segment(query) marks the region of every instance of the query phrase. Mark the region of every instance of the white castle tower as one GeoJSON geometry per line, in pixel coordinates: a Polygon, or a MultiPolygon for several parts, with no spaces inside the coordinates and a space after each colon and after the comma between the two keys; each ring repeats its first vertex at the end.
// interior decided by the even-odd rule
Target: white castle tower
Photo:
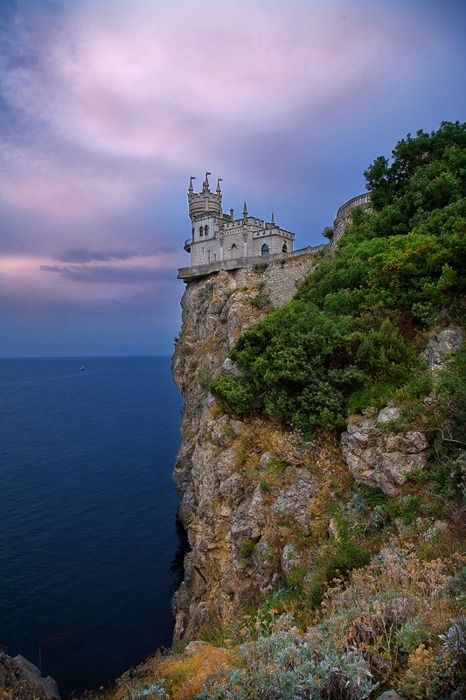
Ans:
{"type": "Polygon", "coordinates": [[[235,220],[233,208],[228,215],[222,212],[221,178],[218,179],[215,192],[211,192],[208,178],[211,173],[207,171],[203,184],[202,191],[198,193],[194,192],[193,183],[194,177],[190,178],[188,193],[189,216],[192,224],[192,234],[190,239],[185,242],[185,250],[191,254],[191,267],[180,270],[178,276],[183,279],[193,278],[223,269],[234,269],[245,266],[255,259],[274,257],[282,257],[292,252],[295,235],[277,226],[273,213],[270,223],[249,215],[246,202],[244,204],[242,217],[235,220]]]}

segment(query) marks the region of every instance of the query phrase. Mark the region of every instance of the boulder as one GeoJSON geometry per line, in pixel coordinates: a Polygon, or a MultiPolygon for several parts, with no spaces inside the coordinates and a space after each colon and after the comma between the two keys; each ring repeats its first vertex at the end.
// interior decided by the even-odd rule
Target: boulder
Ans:
{"type": "Polygon", "coordinates": [[[51,677],[43,677],[37,667],[20,655],[13,658],[3,653],[0,653],[0,696],[6,700],[30,700],[33,698],[36,700],[60,700],[60,696],[57,684],[51,677]]]}
{"type": "Polygon", "coordinates": [[[429,338],[426,349],[423,354],[423,357],[427,363],[429,369],[433,372],[440,370],[451,355],[459,351],[465,339],[465,333],[459,326],[451,325],[444,329],[435,333],[429,338]]]}
{"type": "Polygon", "coordinates": [[[301,562],[301,558],[295,550],[292,544],[288,543],[284,546],[282,553],[280,561],[282,570],[285,575],[289,575],[296,567],[300,566],[301,562]]]}
{"type": "Polygon", "coordinates": [[[428,445],[425,435],[419,431],[409,431],[397,433],[390,432],[385,426],[399,418],[399,410],[395,407],[388,407],[381,410],[375,419],[361,418],[347,426],[347,431],[341,435],[341,448],[343,457],[353,476],[357,482],[368,484],[379,488],[388,495],[393,496],[397,495],[399,488],[405,481],[408,474],[424,468],[426,464],[426,449],[428,445]]]}
{"type": "Polygon", "coordinates": [[[296,469],[295,478],[289,489],[285,490],[280,490],[272,507],[273,512],[280,517],[288,517],[296,521],[302,525],[306,524],[309,518],[308,510],[312,497],[316,491],[316,483],[308,471],[304,469],[296,469]]]}
{"type": "Polygon", "coordinates": [[[242,372],[231,358],[227,357],[222,364],[221,370],[224,375],[235,376],[241,376],[242,372]]]}
{"type": "Polygon", "coordinates": [[[272,463],[277,460],[277,459],[276,455],[271,452],[266,452],[261,455],[259,462],[259,465],[260,469],[265,469],[272,461],[272,463]]]}

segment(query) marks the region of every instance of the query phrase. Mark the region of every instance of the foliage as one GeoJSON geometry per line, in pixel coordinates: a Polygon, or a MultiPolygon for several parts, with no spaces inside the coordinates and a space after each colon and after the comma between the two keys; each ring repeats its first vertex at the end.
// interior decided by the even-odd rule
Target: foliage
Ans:
{"type": "Polygon", "coordinates": [[[249,299],[250,304],[254,307],[261,310],[265,310],[270,308],[270,299],[269,295],[261,291],[257,296],[249,299]]]}
{"type": "Polygon", "coordinates": [[[154,700],[158,699],[163,700],[168,700],[169,696],[166,690],[164,682],[161,680],[156,680],[142,687],[132,689],[127,697],[130,700],[146,700],[144,699],[154,700]]]}
{"type": "Polygon", "coordinates": [[[439,636],[439,637],[443,643],[443,649],[454,654],[463,661],[466,661],[466,616],[462,615],[455,619],[450,627],[445,634],[439,636]]]}
{"type": "Polygon", "coordinates": [[[416,343],[416,333],[427,323],[431,324],[437,319],[463,319],[465,314],[466,210],[466,124],[444,122],[436,132],[428,134],[421,131],[399,142],[393,151],[391,164],[385,157],[377,158],[365,173],[374,208],[373,213],[353,212],[353,222],[334,257],[327,256],[307,279],[291,303],[275,311],[239,339],[231,354],[243,374],[239,377],[219,377],[211,388],[226,408],[239,415],[262,412],[307,431],[319,426],[330,428],[343,425],[349,411],[360,410],[370,405],[378,407],[396,395],[414,395],[413,377],[417,377],[417,392],[425,392],[428,383],[416,343]]]}
{"type": "Polygon", "coordinates": [[[250,700],[258,698],[278,700],[317,700],[323,698],[330,700],[362,700],[368,697],[373,686],[369,670],[361,655],[354,651],[338,652],[334,649],[326,649],[319,652],[301,635],[293,627],[280,629],[282,622],[279,618],[276,631],[266,635],[262,635],[255,641],[241,645],[238,656],[237,668],[210,682],[202,693],[198,696],[198,700],[250,700]]]}
{"type": "Polygon", "coordinates": [[[413,523],[416,518],[419,514],[421,506],[421,500],[419,496],[410,494],[405,495],[391,500],[386,504],[385,509],[390,518],[400,518],[404,523],[409,524],[413,523]]]}
{"type": "Polygon", "coordinates": [[[243,542],[240,549],[240,555],[243,560],[247,560],[251,558],[253,552],[256,544],[255,540],[250,538],[246,538],[243,542]]]}
{"type": "Polygon", "coordinates": [[[352,569],[363,566],[369,562],[371,556],[369,551],[361,546],[351,537],[345,536],[322,547],[318,559],[304,583],[304,596],[312,607],[318,606],[323,599],[326,586],[337,576],[346,577],[352,569]]]}

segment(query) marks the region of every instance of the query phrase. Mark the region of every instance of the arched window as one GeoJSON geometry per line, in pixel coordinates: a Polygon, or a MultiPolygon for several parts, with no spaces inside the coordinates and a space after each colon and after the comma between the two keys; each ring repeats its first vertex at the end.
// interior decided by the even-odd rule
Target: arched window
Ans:
{"type": "Polygon", "coordinates": [[[261,251],[261,255],[264,256],[268,256],[270,251],[269,252],[269,247],[265,242],[262,246],[261,251]]]}
{"type": "Polygon", "coordinates": [[[208,234],[208,225],[205,225],[204,230],[204,235],[207,236],[208,234]]]}
{"type": "Polygon", "coordinates": [[[201,238],[203,235],[203,228],[202,225],[199,229],[199,234],[201,238]]]}
{"type": "Polygon", "coordinates": [[[287,253],[288,251],[286,242],[285,242],[282,247],[282,251],[283,253],[287,253]]]}
{"type": "Polygon", "coordinates": [[[234,258],[237,256],[237,246],[236,244],[232,244],[231,249],[231,257],[234,258]]]}

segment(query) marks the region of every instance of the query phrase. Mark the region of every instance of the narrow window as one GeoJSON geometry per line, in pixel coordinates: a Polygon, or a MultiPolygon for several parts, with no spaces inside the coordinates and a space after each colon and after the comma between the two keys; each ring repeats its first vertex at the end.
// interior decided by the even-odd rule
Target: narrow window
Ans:
{"type": "Polygon", "coordinates": [[[269,252],[269,247],[265,242],[262,246],[261,251],[261,255],[264,256],[268,256],[270,251],[269,252]]]}
{"type": "Polygon", "coordinates": [[[204,235],[207,236],[208,234],[208,226],[207,224],[204,228],[204,235]]]}
{"type": "Polygon", "coordinates": [[[236,257],[237,253],[237,248],[236,244],[233,244],[231,247],[231,257],[234,258],[236,257]]]}
{"type": "Polygon", "coordinates": [[[288,249],[287,250],[287,245],[285,242],[282,247],[282,251],[283,253],[287,253],[288,249]]]}
{"type": "Polygon", "coordinates": [[[203,235],[203,228],[202,225],[199,229],[199,234],[201,238],[203,235]]]}

